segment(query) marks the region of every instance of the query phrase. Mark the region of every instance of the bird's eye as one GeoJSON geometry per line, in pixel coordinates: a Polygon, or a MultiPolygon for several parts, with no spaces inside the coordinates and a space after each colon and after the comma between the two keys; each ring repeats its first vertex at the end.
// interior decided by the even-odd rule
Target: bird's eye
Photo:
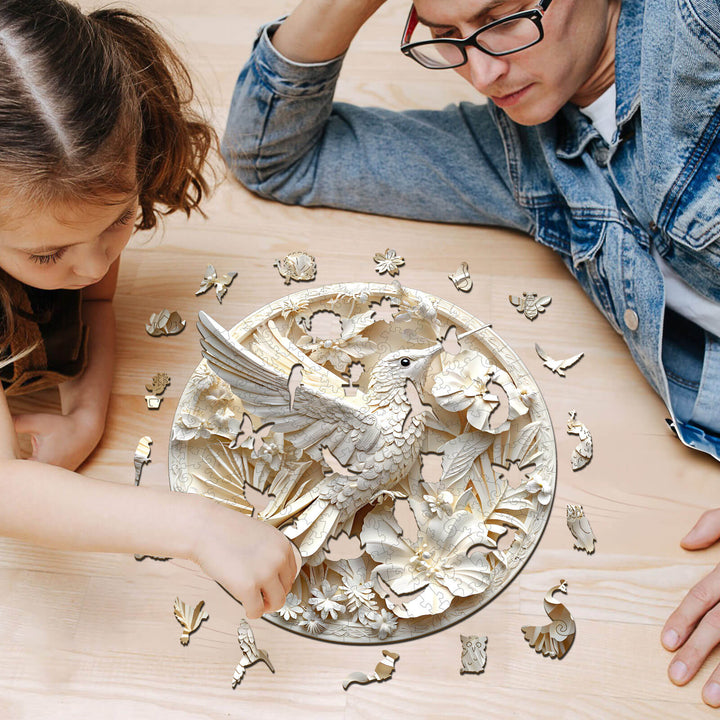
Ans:
{"type": "Polygon", "coordinates": [[[400,360],[400,364],[404,367],[408,367],[411,363],[410,359],[406,357],[405,357],[400,360]]]}

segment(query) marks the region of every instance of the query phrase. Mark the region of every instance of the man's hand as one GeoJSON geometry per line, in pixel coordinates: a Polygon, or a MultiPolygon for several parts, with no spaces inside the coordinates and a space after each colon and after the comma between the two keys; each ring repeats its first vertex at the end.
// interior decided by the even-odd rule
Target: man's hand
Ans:
{"type": "Polygon", "coordinates": [[[93,417],[90,413],[78,411],[65,415],[45,413],[23,414],[13,417],[15,433],[30,435],[32,445],[32,452],[30,459],[74,470],[85,460],[99,442],[103,432],[104,417],[93,417]]]}
{"type": "Polygon", "coordinates": [[[300,556],[294,545],[277,529],[260,521],[214,503],[208,508],[198,536],[193,544],[192,559],[233,596],[243,604],[247,617],[253,619],[281,608],[300,568],[300,556]]]}
{"type": "MultiPolygon", "coordinates": [[[[668,651],[678,650],[667,672],[672,682],[678,685],[684,685],[693,678],[704,661],[720,641],[720,564],[714,570],[691,589],[678,607],[667,620],[662,632],[662,643],[668,651]]],[[[713,509],[704,513],[692,529],[681,542],[682,547],[689,550],[705,549],[720,539],[720,509],[713,509]]],[[[720,707],[720,666],[717,666],[701,691],[704,702],[713,707],[720,707]]]]}

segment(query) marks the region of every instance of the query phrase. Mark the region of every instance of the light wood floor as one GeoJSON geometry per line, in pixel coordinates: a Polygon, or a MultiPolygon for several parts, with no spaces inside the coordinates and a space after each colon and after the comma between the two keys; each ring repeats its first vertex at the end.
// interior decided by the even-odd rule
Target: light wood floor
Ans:
{"type": "MultiPolygon", "coordinates": [[[[687,688],[674,688],[665,676],[670,657],[659,644],[659,628],[689,587],[719,561],[720,547],[690,555],[677,544],[702,511],[717,504],[719,465],[677,443],[665,425],[666,410],[633,364],[624,345],[551,252],[514,232],[414,223],[333,211],[292,208],[261,201],[232,182],[224,183],[207,206],[208,220],[171,218],[162,236],[137,238],[124,256],[117,299],[119,352],[106,438],[82,469],[88,476],[132,483],[134,449],[141,434],[153,437],[153,462],[143,475],[145,484],[167,483],[164,461],[175,403],[200,356],[194,327],[173,338],[151,339],[143,329],[151,310],[178,309],[192,327],[197,311],[204,308],[227,326],[288,290],[271,263],[291,250],[306,249],[319,259],[318,283],[377,280],[372,255],[391,246],[407,259],[399,279],[405,284],[450,299],[486,321],[518,352],[538,381],[553,415],[560,469],[552,518],[537,550],[515,582],[488,607],[452,629],[393,647],[402,655],[392,681],[343,691],[340,683],[349,671],[374,669],[380,648],[339,646],[294,636],[260,620],[252,622],[259,647],[268,650],[277,672],[254,666],[234,692],[229,683],[240,654],[235,631],[244,609],[189,562],[136,562],[132,557],[54,552],[3,539],[0,547],[0,718],[107,718],[169,720],[236,718],[332,719],[389,718],[689,718],[713,713],[700,702],[700,688],[720,656],[717,652],[687,688]],[[563,577],[569,582],[567,601],[578,627],[573,650],[560,662],[537,656],[522,639],[520,626],[544,622],[543,594],[563,577]],[[568,459],[577,439],[565,433],[567,411],[576,408],[596,440],[592,465],[574,475],[568,459]],[[593,557],[573,550],[564,512],[569,502],[583,504],[600,541],[593,557]],[[177,594],[189,603],[204,599],[211,618],[184,648],[171,609],[177,594]],[[460,676],[460,633],[489,635],[488,662],[484,676],[460,676]],[[241,273],[220,306],[211,293],[194,296],[207,263],[241,273]],[[509,305],[507,295],[525,290],[552,295],[552,306],[532,325],[509,305]],[[536,341],[558,358],[583,350],[586,357],[563,379],[542,368],[533,348],[536,341]],[[153,414],[144,407],[144,384],[160,369],[173,377],[161,409],[153,414]],[[446,278],[463,260],[469,263],[476,285],[471,294],[460,296],[446,278]]],[[[164,27],[189,58],[218,127],[223,124],[233,84],[259,24],[287,12],[293,6],[284,0],[146,0],[137,4],[164,27]]],[[[342,99],[397,108],[438,107],[459,99],[474,99],[473,91],[451,73],[428,73],[402,57],[397,48],[407,6],[392,2],[363,32],[348,58],[338,93],[342,99]]],[[[22,402],[23,408],[53,405],[52,393],[22,402]]]]}

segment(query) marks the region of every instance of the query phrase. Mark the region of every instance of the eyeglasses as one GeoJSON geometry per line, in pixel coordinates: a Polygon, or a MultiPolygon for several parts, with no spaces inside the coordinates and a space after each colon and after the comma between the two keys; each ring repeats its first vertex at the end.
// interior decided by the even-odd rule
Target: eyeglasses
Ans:
{"type": "Polygon", "coordinates": [[[444,38],[421,39],[414,42],[409,41],[419,24],[429,35],[429,28],[419,23],[418,17],[414,4],[410,11],[401,43],[401,51],[425,67],[431,69],[449,69],[464,65],[468,60],[467,47],[474,47],[482,52],[492,56],[503,56],[518,52],[539,43],[544,37],[542,18],[553,0],[541,0],[534,8],[509,15],[494,21],[482,27],[464,39],[444,38]]]}

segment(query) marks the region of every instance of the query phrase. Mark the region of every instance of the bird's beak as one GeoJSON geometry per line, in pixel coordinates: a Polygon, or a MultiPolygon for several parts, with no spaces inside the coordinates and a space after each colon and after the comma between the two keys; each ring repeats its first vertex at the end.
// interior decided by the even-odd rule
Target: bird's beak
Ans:
{"type": "Polygon", "coordinates": [[[427,354],[426,357],[431,358],[442,350],[442,343],[438,343],[426,349],[427,354]]]}

